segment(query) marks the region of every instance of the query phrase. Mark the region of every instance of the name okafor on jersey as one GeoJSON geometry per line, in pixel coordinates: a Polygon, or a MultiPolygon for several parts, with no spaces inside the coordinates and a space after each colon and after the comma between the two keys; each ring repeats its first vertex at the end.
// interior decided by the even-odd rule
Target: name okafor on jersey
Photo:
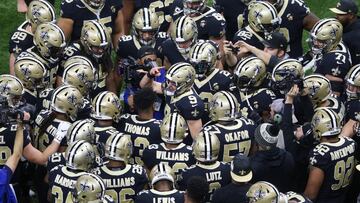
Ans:
{"type": "Polygon", "coordinates": [[[231,39],[233,38],[235,33],[241,28],[242,28],[244,19],[243,14],[243,13],[245,9],[246,11],[247,7],[242,1],[236,1],[220,0],[216,0],[214,5],[216,9],[217,9],[219,13],[222,13],[226,21],[226,39],[230,40],[231,39]]]}
{"type": "Polygon", "coordinates": [[[144,163],[144,166],[150,170],[156,165],[161,163],[165,163],[172,168],[173,172],[176,173],[180,170],[191,166],[196,163],[195,159],[192,152],[192,147],[184,144],[184,143],[179,144],[176,148],[170,149],[166,147],[165,142],[160,144],[153,144],[148,146],[144,151],[142,159],[144,163]]]}
{"type": "Polygon", "coordinates": [[[43,152],[51,143],[54,138],[57,134],[65,134],[60,144],[60,146],[67,146],[66,141],[67,143],[65,136],[71,124],[71,123],[67,121],[63,121],[55,118],[42,134],[38,134],[42,132],[38,132],[42,126],[46,123],[46,121],[50,115],[50,111],[46,110],[42,110],[38,115],[35,120],[35,132],[34,130],[35,139],[36,143],[35,144],[39,150],[43,152]]]}
{"type": "MultiPolygon", "coordinates": [[[[324,54],[323,54],[321,58],[315,62],[315,64],[316,68],[315,73],[319,73],[323,75],[328,75],[341,78],[343,79],[351,67],[351,57],[347,47],[342,43],[340,43],[337,48],[337,49],[324,54]]],[[[337,82],[331,81],[332,89],[333,91],[342,93],[344,89],[344,84],[343,86],[342,82],[337,82]]]]}
{"type": "Polygon", "coordinates": [[[121,2],[116,0],[106,0],[103,7],[97,10],[92,8],[81,0],[65,0],[67,1],[62,1],[61,6],[60,16],[63,18],[73,19],[73,25],[71,37],[71,41],[75,41],[80,39],[82,29],[84,22],[91,20],[97,20],[104,25],[109,29],[111,34],[115,26],[115,22],[118,12],[122,7],[121,2]]]}
{"type": "Polygon", "coordinates": [[[25,51],[33,46],[34,46],[33,39],[33,34],[29,31],[26,30],[27,27],[31,25],[30,24],[28,21],[24,21],[11,36],[10,40],[9,41],[9,53],[14,53],[15,55],[16,56],[20,54],[21,52],[25,51]]]}
{"type": "Polygon", "coordinates": [[[209,101],[216,92],[221,91],[225,91],[229,90],[229,88],[232,82],[231,75],[228,71],[222,70],[215,68],[208,76],[204,76],[204,78],[199,79],[195,79],[193,87],[194,89],[202,100],[204,104],[205,108],[205,113],[204,113],[202,118],[202,122],[205,123],[209,121],[209,112],[208,107],[209,101]]]}
{"type": "Polygon", "coordinates": [[[157,144],[162,142],[160,135],[160,121],[155,119],[145,120],[140,120],[137,115],[126,114],[120,117],[119,125],[117,128],[119,131],[130,135],[133,146],[132,159],[131,157],[130,163],[135,163],[143,166],[143,162],[141,159],[144,149],[151,144],[157,144]]]}
{"type": "Polygon", "coordinates": [[[281,17],[280,32],[284,34],[288,41],[287,53],[289,54],[290,58],[296,58],[302,56],[303,51],[302,44],[303,22],[305,17],[310,13],[310,9],[309,9],[304,1],[300,0],[284,0],[282,7],[278,11],[278,16],[281,17]]]}
{"type": "MultiPolygon", "coordinates": [[[[132,35],[125,35],[120,37],[118,43],[118,47],[116,51],[118,57],[121,58],[126,58],[131,57],[135,59],[138,59],[138,52],[142,46],[136,37],[132,35]]],[[[169,38],[166,32],[159,32],[155,37],[156,37],[156,39],[155,43],[151,45],[156,51],[161,46],[162,42],[169,38]]]]}
{"type": "Polygon", "coordinates": [[[183,191],[179,191],[175,189],[174,189],[170,191],[163,192],[157,191],[153,189],[149,189],[151,190],[145,190],[139,193],[135,199],[135,203],[182,203],[185,201],[184,198],[184,193],[183,191]]]}
{"type": "Polygon", "coordinates": [[[201,119],[204,112],[205,105],[201,99],[193,90],[189,90],[188,92],[184,93],[183,94],[176,97],[175,96],[171,97],[167,96],[165,97],[167,105],[166,104],[165,110],[165,114],[173,112],[177,112],[187,120],[196,120],[201,119]]]}
{"type": "Polygon", "coordinates": [[[147,176],[146,171],[142,166],[138,165],[133,165],[127,164],[124,169],[117,169],[113,170],[105,165],[97,168],[92,171],[93,173],[98,175],[103,180],[106,187],[106,194],[112,197],[115,203],[129,202],[133,202],[136,195],[148,184],[148,180],[147,176]]]}
{"type": "Polygon", "coordinates": [[[356,144],[352,139],[343,137],[339,137],[339,141],[335,143],[321,143],[316,146],[310,153],[310,157],[309,161],[311,166],[316,167],[320,169],[324,172],[324,179],[321,187],[318,194],[316,202],[321,203],[333,203],[344,202],[346,195],[347,188],[351,181],[354,172],[355,162],[354,154],[355,156],[356,144]]]}
{"type": "Polygon", "coordinates": [[[214,164],[210,165],[205,165],[198,163],[185,169],[179,171],[177,175],[177,181],[178,189],[181,190],[186,190],[188,180],[192,177],[195,176],[199,176],[205,179],[206,179],[209,184],[209,191],[206,197],[206,202],[211,202],[212,196],[212,195],[216,189],[220,188],[225,186],[231,182],[230,170],[230,165],[226,163],[217,161],[214,164]]]}
{"type": "Polygon", "coordinates": [[[242,117],[239,119],[237,119],[231,122],[226,123],[222,124],[218,123],[209,123],[210,125],[204,126],[203,130],[216,135],[220,141],[220,145],[219,156],[218,161],[231,162],[233,158],[236,154],[241,153],[248,157],[250,150],[254,137],[256,126],[252,120],[242,117]]]}
{"type": "Polygon", "coordinates": [[[160,58],[165,59],[165,56],[167,60],[171,65],[180,62],[187,62],[187,60],[188,56],[183,56],[179,51],[175,43],[172,39],[168,39],[164,41],[158,49],[159,54],[158,52],[160,58]]]}
{"type": "Polygon", "coordinates": [[[49,189],[51,192],[51,197],[52,201],[50,202],[57,202],[62,203],[73,202],[72,197],[72,192],[76,183],[77,179],[82,175],[87,173],[71,170],[64,166],[56,166],[56,167],[52,169],[49,173],[49,189]]]}
{"type": "Polygon", "coordinates": [[[60,166],[65,166],[66,164],[65,156],[65,152],[57,152],[55,153],[50,156],[49,155],[48,161],[46,167],[48,172],[49,172],[54,168],[57,166],[62,167],[60,166]]]}
{"type": "Polygon", "coordinates": [[[241,110],[241,115],[247,118],[253,110],[257,111],[267,109],[274,99],[276,99],[276,94],[275,96],[274,92],[269,89],[265,88],[262,88],[249,93],[240,92],[240,91],[236,89],[232,92],[239,102],[241,110]]]}
{"type": "Polygon", "coordinates": [[[263,50],[264,48],[262,41],[264,41],[264,37],[259,33],[257,33],[251,29],[249,25],[237,31],[232,39],[232,43],[234,44],[239,41],[243,41],[259,49],[263,50]]]}

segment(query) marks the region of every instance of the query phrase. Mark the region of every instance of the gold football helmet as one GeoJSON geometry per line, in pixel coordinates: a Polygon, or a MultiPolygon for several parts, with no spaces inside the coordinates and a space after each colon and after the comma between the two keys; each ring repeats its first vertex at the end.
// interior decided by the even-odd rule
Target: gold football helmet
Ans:
{"type": "Polygon", "coordinates": [[[310,33],[310,38],[309,40],[312,52],[316,55],[319,54],[323,54],[328,52],[336,48],[340,42],[342,37],[343,29],[342,25],[339,21],[334,18],[326,18],[318,21],[313,27],[310,33]]]}
{"type": "Polygon", "coordinates": [[[100,177],[94,174],[90,173],[85,173],[78,178],[74,186],[74,188],[72,192],[72,200],[76,203],[99,203],[103,201],[95,201],[98,200],[102,200],[105,194],[106,188],[104,183],[100,177]]]}
{"type": "Polygon", "coordinates": [[[266,67],[263,61],[260,59],[256,57],[251,56],[243,59],[237,65],[234,72],[234,83],[239,89],[241,91],[245,92],[260,87],[264,80],[266,76],[266,67]]]}
{"type": "Polygon", "coordinates": [[[212,162],[217,160],[218,158],[220,147],[220,142],[217,136],[214,134],[210,132],[206,131],[203,131],[199,133],[199,134],[195,139],[193,146],[193,153],[195,157],[196,160],[200,162],[212,162]]]}
{"type": "Polygon", "coordinates": [[[130,135],[121,133],[113,133],[107,140],[105,146],[105,155],[108,159],[112,160],[121,161],[127,163],[131,156],[133,148],[133,146],[130,135]]]}
{"type": "Polygon", "coordinates": [[[355,99],[359,99],[360,97],[360,64],[357,64],[350,69],[345,78],[346,84],[347,85],[346,92],[347,96],[349,100],[355,99]]]}
{"type": "Polygon", "coordinates": [[[337,136],[341,131],[341,127],[339,115],[332,110],[332,109],[324,107],[322,107],[316,109],[311,122],[314,138],[319,141],[320,141],[321,137],[333,136],[337,136]]]}
{"type": "Polygon", "coordinates": [[[105,3],[106,0],[84,0],[86,4],[87,4],[91,7],[95,9],[99,9],[103,7],[105,3]]]}
{"type": "Polygon", "coordinates": [[[311,74],[313,75],[306,76],[304,79],[304,88],[306,88],[314,106],[316,107],[323,102],[327,100],[330,96],[332,92],[331,90],[331,86],[330,82],[327,78],[322,75],[318,74],[311,74]]]}
{"type": "Polygon", "coordinates": [[[81,43],[84,47],[86,53],[92,56],[97,59],[102,58],[105,53],[111,48],[111,39],[110,34],[105,26],[99,22],[95,20],[92,20],[85,22],[82,28],[81,33],[80,39],[81,43]]]}
{"type": "Polygon", "coordinates": [[[179,62],[171,66],[167,72],[166,75],[165,89],[164,90],[165,94],[169,96],[174,96],[172,95],[178,96],[191,89],[192,86],[194,82],[196,73],[194,68],[188,63],[183,62],[179,62]]]}
{"type": "Polygon", "coordinates": [[[116,122],[118,121],[122,110],[121,102],[119,98],[115,93],[108,91],[104,91],[100,93],[94,98],[94,99],[92,103],[92,110],[91,117],[98,120],[113,120],[116,122]]]}
{"type": "Polygon", "coordinates": [[[234,95],[232,93],[225,91],[221,91],[216,93],[215,93],[209,102],[209,117],[210,117],[212,121],[230,121],[236,119],[239,113],[239,109],[240,107],[238,102],[234,95]]]}
{"type": "Polygon", "coordinates": [[[94,125],[94,121],[90,119],[86,119],[82,120],[79,120],[71,124],[71,125],[67,132],[66,136],[67,144],[69,145],[78,140],[83,140],[88,142],[92,144],[95,144],[95,137],[96,135],[94,125]]]}
{"type": "Polygon", "coordinates": [[[194,15],[198,15],[202,14],[203,11],[206,7],[205,0],[183,0],[183,4],[184,8],[183,10],[185,15],[191,16],[194,15]]]}
{"type": "Polygon", "coordinates": [[[186,55],[189,53],[191,46],[195,44],[197,40],[198,32],[197,26],[194,20],[187,16],[181,16],[181,17],[177,19],[174,23],[172,23],[170,30],[170,34],[172,39],[175,43],[177,47],[177,48],[182,55],[186,55]]]}
{"type": "Polygon", "coordinates": [[[15,108],[21,105],[22,96],[24,92],[24,87],[21,81],[16,77],[12,75],[6,74],[2,74],[4,75],[0,75],[0,95],[6,98],[9,106],[15,108]]]}
{"type": "Polygon", "coordinates": [[[308,203],[312,202],[305,197],[297,193],[290,191],[286,193],[287,199],[289,201],[294,201],[298,203],[308,203]]]}
{"type": "Polygon", "coordinates": [[[41,56],[49,60],[54,63],[57,62],[59,55],[62,54],[62,50],[65,48],[66,44],[65,36],[63,32],[60,27],[59,27],[54,23],[50,22],[39,24],[35,32],[34,37],[34,44],[39,52],[41,56]]]}
{"type": "Polygon", "coordinates": [[[151,186],[154,187],[154,186],[158,181],[165,180],[169,181],[172,183],[176,182],[175,181],[175,175],[171,167],[166,164],[162,163],[155,165],[150,172],[150,176],[151,186]]]}
{"type": "Polygon", "coordinates": [[[158,16],[153,9],[146,8],[142,8],[137,11],[134,16],[133,19],[132,25],[133,29],[133,33],[140,43],[140,44],[145,45],[151,45],[155,43],[157,33],[158,33],[160,26],[159,22],[159,18],[158,16]]]}
{"type": "Polygon", "coordinates": [[[265,1],[255,1],[251,3],[250,3],[248,7],[249,9],[248,17],[249,27],[256,32],[261,32],[267,34],[268,34],[278,29],[279,29],[281,23],[281,19],[278,15],[278,13],[276,9],[272,4],[265,1]]]}
{"type": "Polygon", "coordinates": [[[86,65],[90,67],[95,70],[95,69],[92,62],[86,57],[78,55],[74,56],[73,56],[67,59],[64,64],[63,67],[67,67],[71,65],[72,64],[81,64],[86,65]]]}
{"type": "Polygon", "coordinates": [[[165,143],[174,144],[179,144],[183,142],[183,140],[187,135],[187,131],[188,127],[186,121],[180,114],[176,113],[168,113],[170,114],[166,114],[160,126],[161,134],[161,138],[165,143]]]}
{"type": "Polygon", "coordinates": [[[31,25],[31,29],[33,33],[36,31],[38,25],[42,23],[50,22],[54,22],[56,21],[56,17],[55,10],[52,4],[45,0],[35,0],[30,2],[26,15],[27,20],[28,20],[31,25]]]}
{"type": "Polygon", "coordinates": [[[294,59],[285,59],[280,62],[274,67],[271,78],[272,80],[272,85],[274,89],[280,90],[280,92],[284,94],[290,90],[292,88],[293,84],[298,84],[299,88],[303,87],[303,78],[304,74],[302,65],[298,60],[294,59]]]}
{"type": "Polygon", "coordinates": [[[45,88],[46,87],[49,80],[48,79],[47,70],[42,62],[33,57],[26,56],[24,57],[20,57],[15,61],[14,68],[15,73],[16,77],[20,79],[25,87],[26,88],[30,90],[35,90],[33,89],[41,90],[45,88]]]}
{"type": "Polygon", "coordinates": [[[268,182],[262,181],[258,181],[250,187],[246,195],[249,199],[249,203],[278,203],[280,198],[280,194],[278,190],[275,186],[268,182]]]}
{"type": "Polygon", "coordinates": [[[67,84],[72,85],[78,89],[84,97],[88,95],[90,90],[94,87],[95,83],[95,69],[94,69],[90,66],[83,64],[74,63],[72,64],[64,67],[63,77],[62,77],[64,85],[65,84],[67,84]]]}
{"type": "Polygon", "coordinates": [[[189,54],[189,60],[195,69],[198,78],[210,73],[212,69],[216,68],[215,67],[216,62],[218,58],[218,50],[216,46],[213,42],[209,41],[199,41],[192,47],[191,48],[189,54]]]}
{"type": "Polygon", "coordinates": [[[88,171],[93,167],[95,160],[95,151],[92,145],[89,143],[83,140],[79,140],[72,143],[72,144],[68,146],[65,152],[66,166],[67,167],[74,170],[88,171]]]}
{"type": "Polygon", "coordinates": [[[62,85],[55,89],[53,94],[51,98],[51,109],[57,112],[66,114],[73,121],[75,121],[77,116],[78,110],[78,109],[82,107],[83,103],[83,97],[79,90],[73,86],[69,85],[62,85]]]}

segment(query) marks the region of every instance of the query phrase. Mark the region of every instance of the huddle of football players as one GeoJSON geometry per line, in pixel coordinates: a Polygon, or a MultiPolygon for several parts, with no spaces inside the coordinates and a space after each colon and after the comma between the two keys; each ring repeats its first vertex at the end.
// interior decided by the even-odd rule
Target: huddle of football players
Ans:
{"type": "Polygon", "coordinates": [[[194,0],[61,0],[60,17],[57,18],[53,3],[46,0],[32,0],[28,5],[26,19],[11,36],[9,43],[9,74],[0,75],[0,161],[1,185],[11,184],[14,190],[9,187],[0,188],[0,202],[30,202],[30,196],[36,195],[36,201],[42,203],[52,202],[155,203],[211,202],[274,203],[312,202],[321,203],[350,203],[360,201],[360,167],[355,166],[359,159],[360,111],[360,44],[349,36],[360,36],[360,20],[357,16],[358,8],[354,0],[340,0],[335,7],[330,9],[336,17],[320,19],[308,8],[303,0],[218,0],[214,1],[194,0]],[[308,49],[302,46],[303,30],[309,31],[308,49]]]}

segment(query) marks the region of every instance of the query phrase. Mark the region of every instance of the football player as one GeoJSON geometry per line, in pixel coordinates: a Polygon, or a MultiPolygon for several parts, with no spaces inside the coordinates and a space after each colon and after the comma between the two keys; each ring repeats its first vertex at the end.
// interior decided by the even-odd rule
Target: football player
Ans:
{"type": "Polygon", "coordinates": [[[92,112],[90,116],[95,121],[96,143],[101,143],[99,144],[105,145],[106,142],[110,135],[116,133],[117,131],[114,126],[116,125],[115,123],[119,121],[120,116],[122,107],[121,106],[121,102],[117,95],[109,91],[105,91],[98,94],[95,98],[92,103],[92,112]]]}
{"type": "Polygon", "coordinates": [[[131,35],[127,35],[121,36],[117,44],[117,50],[116,52],[119,59],[123,58],[127,58],[131,57],[138,60],[138,56],[137,54],[139,50],[142,46],[150,46],[156,49],[160,46],[163,41],[167,39],[167,32],[159,32],[159,27],[160,27],[158,15],[152,9],[146,8],[142,8],[135,13],[132,24],[132,28],[133,32],[131,35]]]}
{"type": "Polygon", "coordinates": [[[82,56],[89,59],[96,70],[97,85],[91,93],[90,97],[94,98],[99,92],[107,90],[112,91],[116,93],[117,87],[113,80],[115,75],[110,55],[111,51],[111,42],[109,33],[104,25],[94,20],[90,20],[85,23],[81,30],[80,42],[73,42],[66,47],[62,55],[59,68],[57,72],[57,85],[60,85],[62,82],[62,78],[64,70],[64,65],[68,59],[74,56],[82,56]]]}
{"type": "Polygon", "coordinates": [[[34,34],[34,47],[30,48],[25,51],[21,52],[17,58],[28,57],[36,58],[46,67],[48,76],[46,77],[49,81],[48,83],[48,87],[54,87],[55,83],[55,76],[58,66],[59,57],[62,53],[62,52],[66,45],[65,36],[62,30],[56,24],[49,22],[38,25],[34,34]]]}
{"type": "Polygon", "coordinates": [[[143,154],[143,150],[150,144],[158,144],[161,142],[160,135],[160,121],[153,118],[153,112],[155,99],[156,95],[151,88],[144,88],[137,91],[134,97],[135,108],[138,114],[134,115],[126,114],[120,117],[119,126],[116,128],[121,132],[131,135],[131,139],[134,146],[133,147],[130,163],[135,163],[141,165],[143,165],[141,158],[143,154]]]}
{"type": "Polygon", "coordinates": [[[66,161],[66,166],[57,166],[50,171],[49,176],[49,192],[51,192],[51,202],[60,202],[64,203],[67,202],[71,202],[72,198],[72,192],[74,189],[75,183],[78,178],[86,172],[93,168],[95,160],[95,151],[90,143],[83,140],[79,140],[71,144],[67,149],[65,153],[66,161]]]}
{"type": "Polygon", "coordinates": [[[230,171],[230,165],[226,163],[217,161],[219,153],[220,148],[220,144],[219,140],[216,135],[205,131],[199,134],[196,138],[193,145],[193,151],[195,158],[198,162],[196,164],[185,169],[179,171],[177,175],[177,183],[180,191],[186,189],[186,185],[189,179],[194,176],[199,176],[205,178],[209,184],[209,190],[205,202],[211,202],[213,194],[215,190],[228,184],[231,182],[230,171]]]}
{"type": "Polygon", "coordinates": [[[196,24],[191,18],[186,16],[181,16],[183,17],[178,18],[175,22],[171,24],[170,28],[170,32],[171,38],[163,42],[159,51],[161,55],[164,59],[164,66],[167,68],[176,63],[181,62],[185,62],[188,58],[188,54],[192,46],[196,43],[198,34],[198,29],[196,24]]]}
{"type": "Polygon", "coordinates": [[[159,74],[159,67],[152,68],[148,74],[144,76],[140,84],[141,87],[147,86],[151,86],[155,92],[161,94],[165,94],[165,97],[167,105],[165,108],[166,113],[175,112],[179,112],[180,115],[184,117],[187,122],[191,136],[193,139],[197,136],[201,129],[202,125],[201,117],[204,112],[204,104],[199,96],[191,89],[194,83],[196,73],[194,68],[190,64],[181,62],[175,64],[170,67],[166,74],[166,80],[165,84],[163,88],[161,83],[155,82],[150,78],[152,78],[159,74]]]}
{"type": "Polygon", "coordinates": [[[246,195],[249,199],[249,202],[251,203],[272,202],[282,202],[281,199],[282,199],[282,195],[274,185],[268,182],[262,181],[258,181],[250,187],[246,195]],[[260,196],[257,194],[261,194],[261,196],[260,196]]]}
{"type": "Polygon", "coordinates": [[[130,158],[133,145],[131,141],[130,135],[119,133],[117,134],[113,134],[107,139],[105,146],[105,156],[109,161],[105,165],[100,167],[93,170],[93,172],[103,179],[106,187],[106,194],[112,197],[113,201],[118,203],[125,202],[133,202],[136,195],[142,190],[146,188],[148,181],[146,171],[142,166],[138,165],[133,165],[127,164],[130,158]]]}
{"type": "Polygon", "coordinates": [[[281,18],[280,31],[286,36],[288,43],[287,52],[291,58],[295,58],[300,57],[303,53],[302,43],[302,39],[303,29],[310,31],[315,24],[319,19],[315,14],[311,12],[304,1],[276,0],[266,0],[274,5],[278,12],[279,17],[281,18]]]}
{"type": "Polygon", "coordinates": [[[268,120],[270,110],[269,106],[273,101],[276,97],[273,91],[269,89],[263,87],[266,87],[266,76],[267,74],[265,65],[263,61],[256,57],[248,57],[239,62],[236,68],[235,68],[233,80],[236,87],[231,89],[233,94],[234,94],[240,104],[241,109],[241,113],[244,117],[253,119],[257,123],[263,120],[268,120]]]}
{"type": "Polygon", "coordinates": [[[209,121],[208,113],[209,113],[208,105],[211,98],[216,92],[224,90],[228,90],[232,82],[231,75],[228,71],[218,69],[217,65],[219,54],[220,54],[216,44],[210,41],[199,41],[192,47],[189,53],[189,60],[195,69],[196,73],[196,78],[193,87],[194,89],[203,101],[205,106],[205,112],[202,118],[202,122],[205,123],[209,121]]]}
{"type": "Polygon", "coordinates": [[[360,121],[360,100],[359,102],[360,94],[360,65],[354,65],[347,74],[346,77],[346,93],[347,97],[346,108],[345,124],[342,129],[342,135],[348,137],[352,137],[357,143],[359,142],[358,137],[353,135],[357,135],[356,124],[357,126],[360,121]]]}
{"type": "Polygon", "coordinates": [[[81,37],[82,28],[89,20],[95,20],[105,25],[107,29],[112,36],[112,41],[115,46],[121,34],[122,16],[120,13],[121,5],[119,1],[113,0],[86,0],[82,1],[78,0],[73,0],[71,1],[66,1],[61,3],[61,7],[60,16],[57,23],[61,28],[64,32],[67,40],[74,41],[78,41],[81,37]]]}
{"type": "Polygon", "coordinates": [[[198,30],[198,38],[205,40],[211,39],[211,37],[215,37],[220,34],[219,32],[224,32],[220,35],[225,35],[225,31],[226,23],[224,17],[213,8],[207,5],[205,0],[175,0],[173,4],[174,9],[173,18],[175,20],[182,16],[188,16],[194,20],[197,26],[198,30]],[[217,32],[213,32],[216,30],[217,32]]]}
{"type": "Polygon", "coordinates": [[[177,173],[179,170],[184,169],[196,163],[192,153],[192,147],[188,146],[183,143],[184,138],[187,136],[187,125],[185,120],[180,114],[176,113],[170,113],[165,116],[162,122],[160,127],[161,131],[161,138],[164,143],[150,145],[143,151],[142,160],[144,162],[144,166],[150,171],[156,165],[162,163],[167,165],[171,167],[174,173],[177,173]]]}
{"type": "Polygon", "coordinates": [[[209,114],[211,121],[204,126],[203,131],[206,131],[210,134],[215,134],[218,138],[220,142],[219,158],[218,159],[219,161],[230,162],[236,154],[241,153],[246,156],[249,156],[251,146],[256,126],[252,121],[243,117],[239,117],[239,104],[234,95],[229,92],[223,91],[215,93],[209,102],[209,114]]]}
{"type": "Polygon", "coordinates": [[[351,67],[351,57],[349,52],[347,48],[341,41],[342,34],[343,28],[341,24],[338,20],[330,18],[320,20],[316,23],[311,31],[310,38],[311,52],[314,56],[315,62],[315,68],[314,72],[322,74],[330,80],[332,89],[334,94],[338,96],[342,95],[344,92],[344,79],[346,74],[351,67]]]}
{"type": "Polygon", "coordinates": [[[351,181],[355,165],[355,157],[354,159],[356,144],[352,139],[344,137],[338,137],[341,131],[341,127],[338,115],[333,110],[326,108],[318,108],[312,119],[312,123],[314,135],[320,142],[311,152],[309,158],[310,171],[308,180],[304,195],[312,200],[320,203],[325,202],[331,203],[332,202],[344,202],[346,196],[346,192],[351,181]]]}
{"type": "Polygon", "coordinates": [[[83,203],[96,202],[98,201],[102,203],[114,203],[113,199],[107,195],[105,193],[106,188],[103,180],[99,177],[98,176],[91,173],[84,173],[76,180],[73,191],[71,191],[71,200],[75,203],[83,203]]]}
{"type": "Polygon", "coordinates": [[[184,192],[176,190],[174,184],[175,180],[175,176],[173,171],[168,165],[164,164],[158,164],[152,169],[150,173],[150,177],[151,185],[152,189],[143,191],[139,193],[135,199],[134,203],[148,203],[161,202],[165,202],[184,203],[184,192]]]}
{"type": "Polygon", "coordinates": [[[14,75],[14,65],[15,59],[21,52],[25,51],[33,46],[34,46],[33,37],[38,25],[42,23],[49,22],[55,22],[56,16],[54,7],[45,0],[35,0],[30,2],[28,10],[26,16],[26,21],[23,22],[12,35],[9,41],[9,48],[10,58],[9,60],[10,74],[14,75]]]}

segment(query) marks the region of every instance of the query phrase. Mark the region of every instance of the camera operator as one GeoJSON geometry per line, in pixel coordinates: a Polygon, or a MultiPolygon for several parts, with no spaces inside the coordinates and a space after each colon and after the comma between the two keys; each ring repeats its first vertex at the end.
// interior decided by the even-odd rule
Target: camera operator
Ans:
{"type": "MultiPolygon", "coordinates": [[[[134,102],[134,96],[136,92],[141,88],[139,84],[143,76],[149,72],[152,67],[158,67],[157,60],[156,50],[149,46],[142,46],[138,52],[138,59],[136,62],[129,59],[125,59],[128,64],[123,64],[119,69],[120,74],[123,74],[125,79],[126,84],[126,88],[124,92],[125,112],[123,113],[136,113],[134,102]]],[[[159,96],[154,103],[155,110],[154,113],[154,117],[157,119],[163,119],[163,112],[165,104],[159,96]]],[[[162,83],[165,81],[165,73],[166,71],[163,67],[160,71],[160,75],[153,78],[156,81],[162,83]]]]}

